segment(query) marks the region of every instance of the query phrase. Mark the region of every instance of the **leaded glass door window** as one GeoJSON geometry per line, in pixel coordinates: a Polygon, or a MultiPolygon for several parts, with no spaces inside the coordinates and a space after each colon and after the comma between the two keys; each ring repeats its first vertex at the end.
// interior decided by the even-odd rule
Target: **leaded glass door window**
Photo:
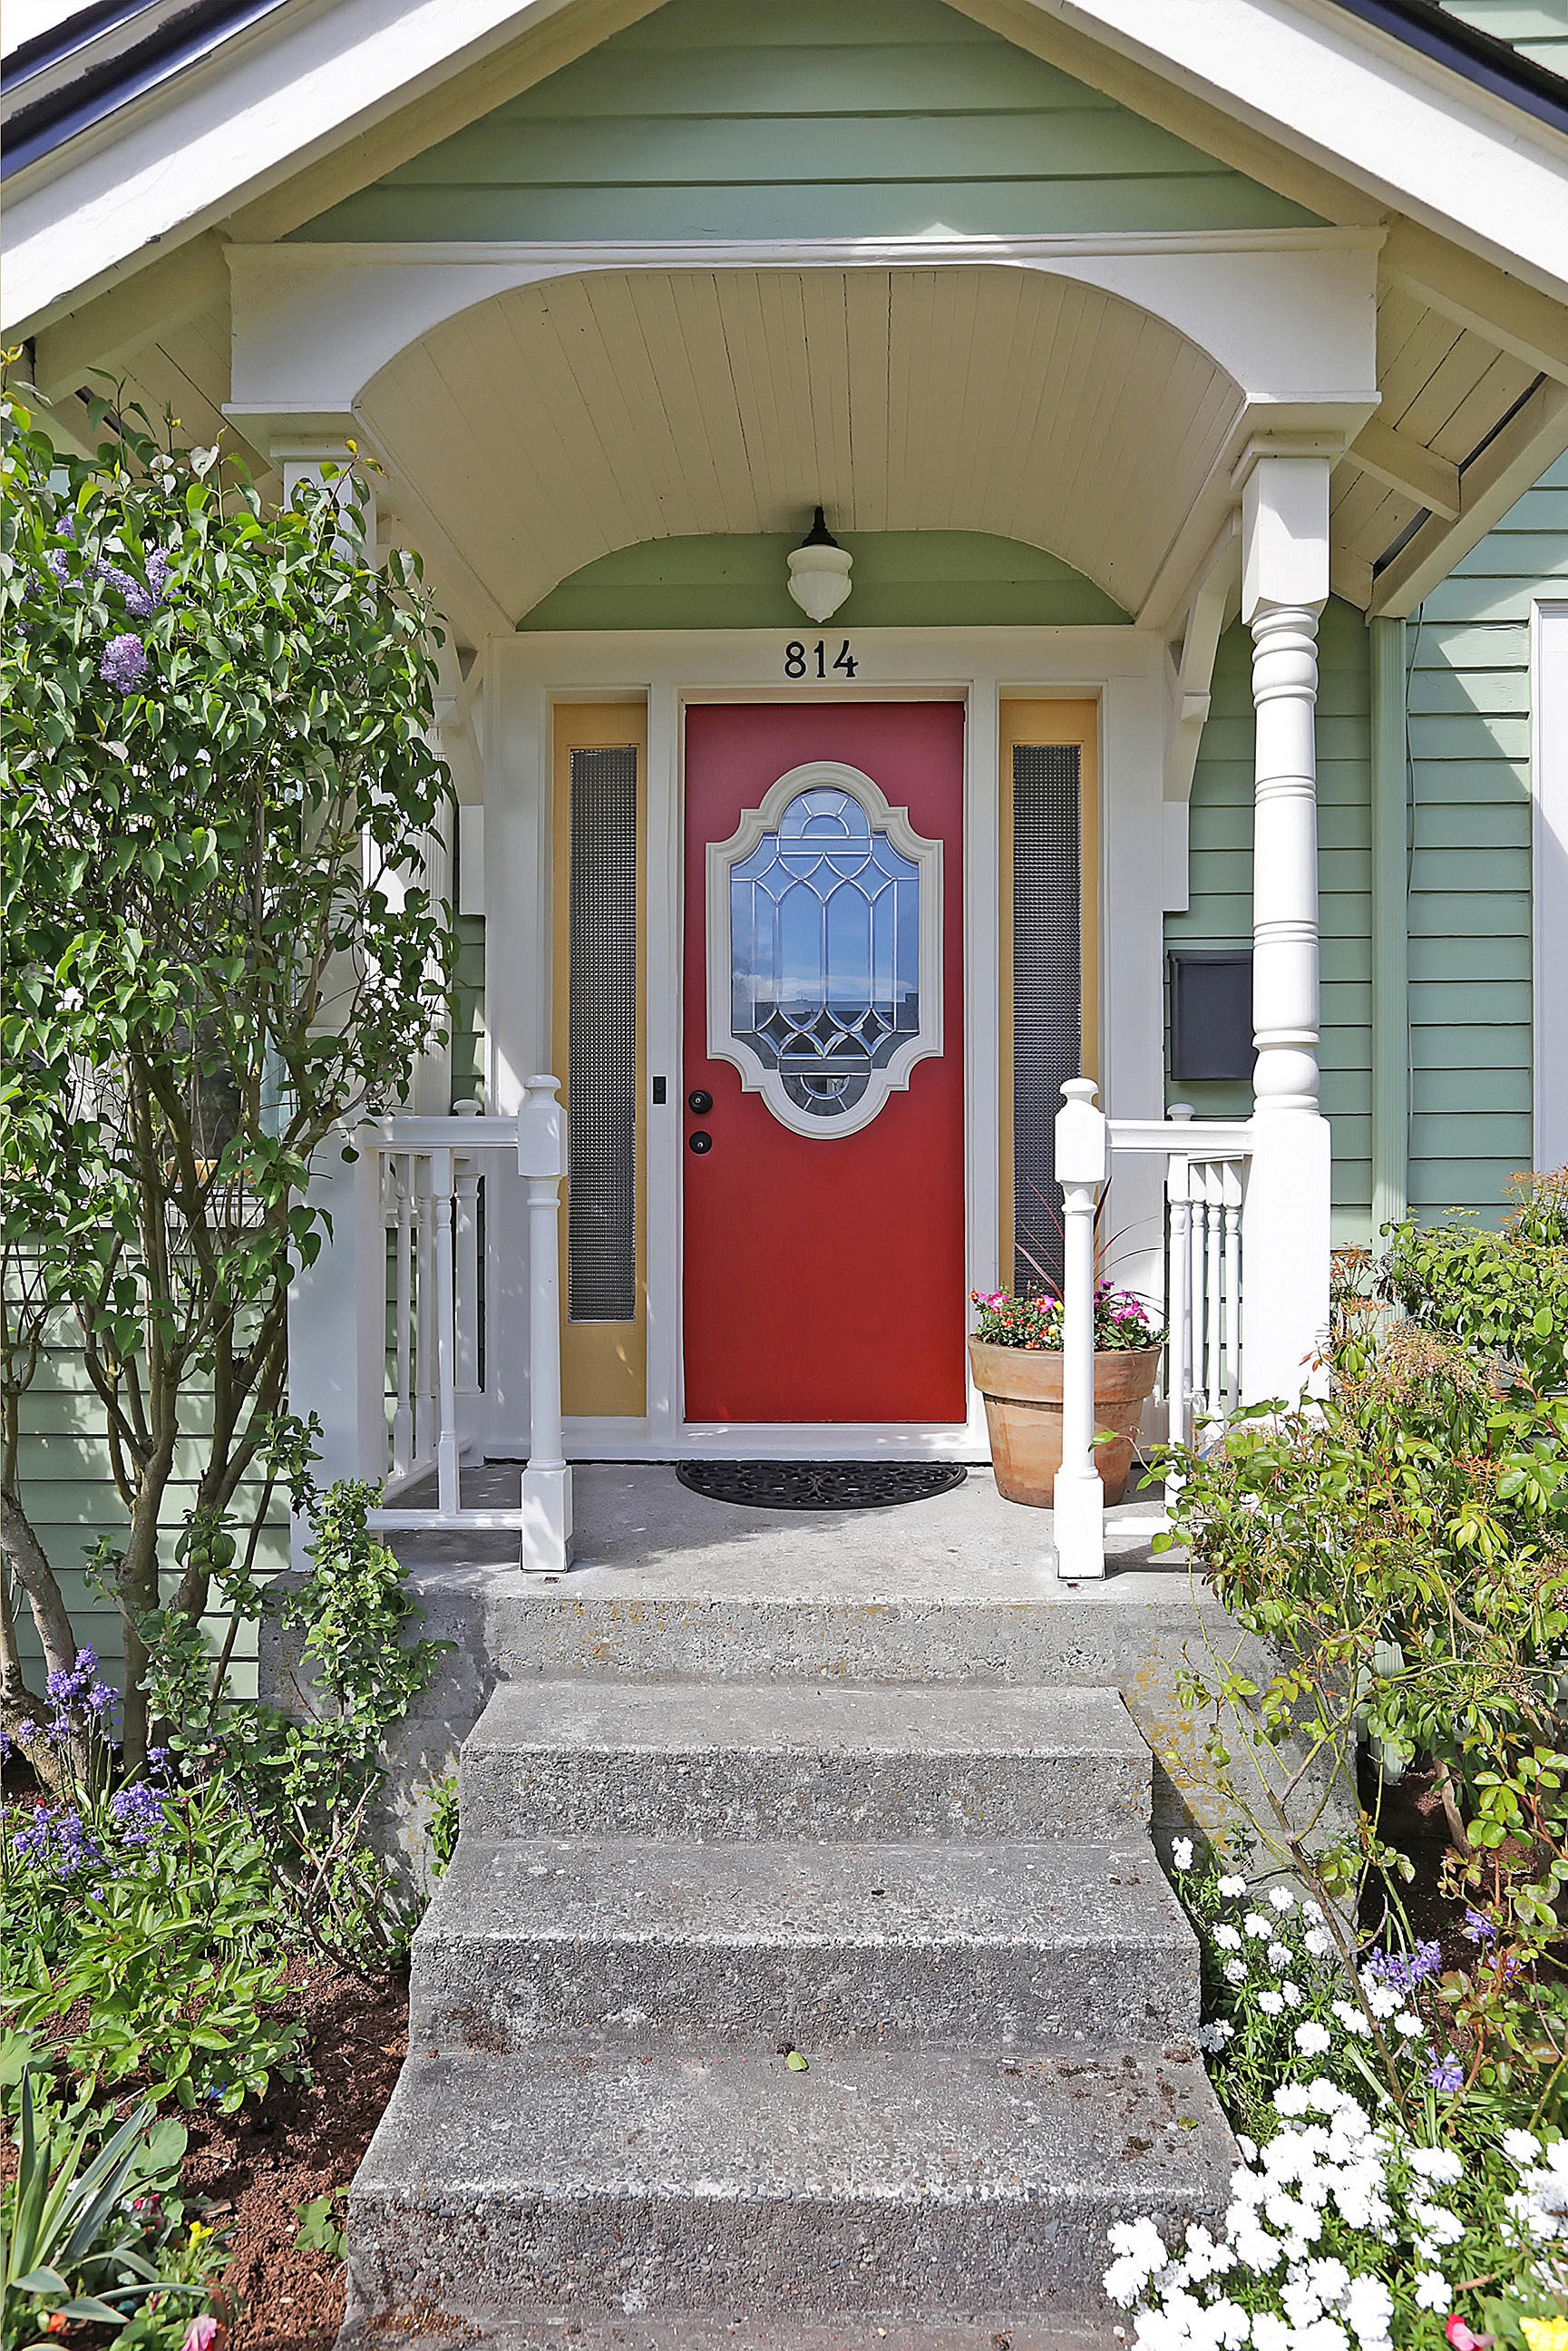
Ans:
{"type": "Polygon", "coordinates": [[[891,1092],[906,1088],[915,1062],[941,1050],[941,847],[915,834],[904,810],[892,808],[873,778],[849,767],[816,762],[782,776],[729,841],[708,848],[708,1051],[733,1063],[786,1127],[822,1140],[856,1132],[876,1115],[891,1092]]]}

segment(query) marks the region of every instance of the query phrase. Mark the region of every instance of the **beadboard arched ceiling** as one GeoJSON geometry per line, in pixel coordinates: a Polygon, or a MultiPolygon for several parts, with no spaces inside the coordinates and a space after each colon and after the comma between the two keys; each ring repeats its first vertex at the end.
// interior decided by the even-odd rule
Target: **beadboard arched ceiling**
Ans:
{"type": "Polygon", "coordinates": [[[601,272],[508,292],[445,323],[402,352],[366,386],[361,412],[393,472],[440,520],[454,548],[514,622],[579,568],[616,549],[671,536],[794,531],[821,502],[832,526],[848,531],[969,530],[1030,542],[1065,559],[1127,610],[1136,611],[1242,405],[1239,388],[1205,351],[1131,304],[1066,279],[1020,268],[601,272]]]}

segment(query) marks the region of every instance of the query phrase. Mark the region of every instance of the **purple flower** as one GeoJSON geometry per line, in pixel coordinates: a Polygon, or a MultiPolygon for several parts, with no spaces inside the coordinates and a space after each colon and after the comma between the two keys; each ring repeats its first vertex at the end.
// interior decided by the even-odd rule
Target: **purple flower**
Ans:
{"type": "Polygon", "coordinates": [[[166,1776],[171,1769],[172,1759],[172,1750],[166,1745],[154,1745],[148,1748],[146,1760],[150,1772],[158,1777],[166,1776]]]}
{"type": "Polygon", "coordinates": [[[37,1721],[29,1718],[18,1725],[18,1740],[25,1745],[30,1745],[40,1738],[40,1729],[37,1721]]]}
{"type": "Polygon", "coordinates": [[[144,1846],[151,1835],[163,1827],[166,1820],[158,1792],[143,1782],[131,1782],[115,1792],[110,1801],[110,1809],[124,1844],[131,1846],[144,1846]]]}
{"type": "Polygon", "coordinates": [[[128,571],[111,565],[103,566],[103,576],[120,592],[132,617],[144,622],[153,618],[164,595],[170,567],[162,549],[155,549],[147,566],[148,580],[145,586],[128,571]]]}
{"type": "Polygon", "coordinates": [[[1428,2081],[1434,2088],[1446,2095],[1452,2095],[1463,2088],[1465,2077],[1464,2069],[1458,2058],[1450,2052],[1433,2059],[1428,2068],[1428,2081]]]}
{"type": "Polygon", "coordinates": [[[1409,1992],[1424,1980],[1441,1972],[1440,1947],[1436,1938],[1416,1944],[1415,1950],[1408,1954],[1374,1951],[1367,1961],[1369,1970],[1398,1990],[1409,1992]]]}
{"type": "Polygon", "coordinates": [[[141,681],[147,670],[146,655],[141,639],[127,632],[110,640],[99,667],[99,677],[122,695],[131,693],[141,681]]]}
{"type": "Polygon", "coordinates": [[[1482,1912],[1471,1907],[1467,1910],[1463,1932],[1467,1940],[1478,1945],[1490,1943],[1496,1939],[1497,1930],[1495,1924],[1482,1912]]]}
{"type": "Polygon", "coordinates": [[[101,1681],[95,1681],[85,1694],[83,1703],[95,1714],[101,1718],[107,1718],[114,1701],[115,1694],[112,1687],[101,1681]]]}

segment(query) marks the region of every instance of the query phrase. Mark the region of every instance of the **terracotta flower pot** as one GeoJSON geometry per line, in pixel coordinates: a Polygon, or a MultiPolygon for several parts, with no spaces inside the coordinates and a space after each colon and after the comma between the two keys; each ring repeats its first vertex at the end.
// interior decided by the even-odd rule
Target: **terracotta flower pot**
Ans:
{"type": "MultiPolygon", "coordinates": [[[[971,1337],[968,1343],[974,1380],[985,1401],[998,1490],[1009,1499],[1040,1507],[1050,1506],[1062,1447],[1062,1354],[1058,1352],[998,1346],[971,1337]]],[[[1162,1350],[1155,1346],[1139,1350],[1113,1350],[1096,1353],[1094,1363],[1095,1458],[1109,1505],[1123,1499],[1145,1402],[1153,1389],[1162,1350]]]]}

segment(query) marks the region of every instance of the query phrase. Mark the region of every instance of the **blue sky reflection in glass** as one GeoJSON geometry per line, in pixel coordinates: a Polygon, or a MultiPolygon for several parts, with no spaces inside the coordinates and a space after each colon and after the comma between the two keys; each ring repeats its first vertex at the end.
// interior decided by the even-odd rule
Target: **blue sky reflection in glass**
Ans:
{"type": "Polygon", "coordinates": [[[784,809],[777,828],[730,870],[732,1034],[749,1046],[762,1065],[778,1068],[788,1096],[814,1117],[829,1122],[844,1115],[863,1096],[870,1077],[919,1026],[919,870],[879,832],[856,798],[840,789],[820,788],[802,792],[784,809]]]}

